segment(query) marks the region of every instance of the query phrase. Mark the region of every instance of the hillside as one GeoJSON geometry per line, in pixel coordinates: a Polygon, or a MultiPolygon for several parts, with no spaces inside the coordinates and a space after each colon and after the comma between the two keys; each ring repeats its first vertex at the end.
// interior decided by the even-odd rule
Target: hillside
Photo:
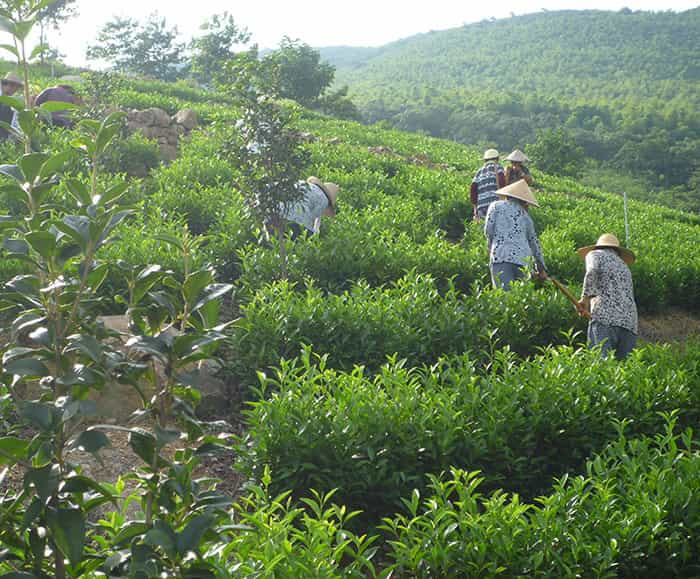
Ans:
{"type": "MultiPolygon", "coordinates": [[[[700,566],[700,455],[695,427],[700,416],[700,342],[692,337],[668,344],[644,340],[622,364],[585,348],[585,323],[552,284],[526,281],[507,293],[491,289],[483,226],[470,220],[469,181],[481,162],[481,149],[438,138],[329,118],[291,104],[310,159],[304,171],[340,185],[336,218],[324,219],[319,236],[286,241],[289,279],[281,279],[278,247],[264,241],[240,187],[246,168],[226,151],[240,115],[227,94],[205,93],[182,84],[126,79],[110,95],[120,108],[196,109],[201,125],[180,142],[177,160],[155,164],[145,178],[129,174],[134,158],[157,154],[156,142],[121,135],[118,119],[37,133],[43,152],[27,154],[10,142],[3,145],[0,221],[5,236],[0,265],[0,326],[4,337],[0,391],[0,574],[25,577],[168,576],[213,578],[244,577],[501,577],[586,575],[641,577],[692,576],[700,566]],[[214,368],[225,388],[212,417],[194,411],[203,398],[201,368],[214,368]],[[113,405],[141,404],[128,421],[99,414],[101,399],[111,396],[113,405]],[[232,483],[214,488],[203,461],[225,450],[214,472],[232,483]],[[108,334],[98,316],[123,315],[123,335],[108,334]],[[110,459],[109,468],[75,463],[77,451],[110,459]],[[134,459],[121,465],[111,461],[129,451],[134,459]]],[[[692,320],[700,315],[700,216],[634,200],[629,203],[630,247],[639,257],[631,269],[641,315],[683,313],[692,320]]],[[[625,239],[623,199],[616,193],[533,169],[539,207],[531,210],[550,272],[579,292],[585,266],[574,251],[609,230],[625,239]]]]}
{"type": "MultiPolygon", "coordinates": [[[[563,127],[599,169],[634,175],[641,184],[635,188],[644,196],[645,188],[664,189],[663,202],[675,196],[679,204],[698,210],[698,154],[700,150],[700,70],[696,56],[700,50],[700,7],[681,13],[578,11],[545,12],[465,25],[459,28],[417,35],[371,51],[328,49],[321,53],[337,66],[336,83],[350,85],[350,93],[369,122],[385,120],[395,127],[474,144],[492,144],[506,150],[536,142],[539,130],[563,127]]],[[[621,190],[623,183],[608,172],[604,184],[621,190]]]]}

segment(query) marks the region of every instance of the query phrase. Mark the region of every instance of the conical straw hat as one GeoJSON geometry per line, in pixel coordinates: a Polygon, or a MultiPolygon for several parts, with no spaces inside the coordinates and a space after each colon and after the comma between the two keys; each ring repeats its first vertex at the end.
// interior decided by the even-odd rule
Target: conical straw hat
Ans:
{"type": "Polygon", "coordinates": [[[523,201],[529,204],[538,207],[540,206],[524,179],[521,179],[507,186],[496,191],[496,195],[510,197],[523,201]]]}
{"type": "Polygon", "coordinates": [[[521,162],[519,163],[529,162],[529,159],[520,149],[516,149],[506,157],[506,160],[513,162],[521,162]]]}
{"type": "Polygon", "coordinates": [[[499,158],[499,152],[495,149],[487,149],[484,154],[483,157],[484,160],[490,160],[499,158]]]}
{"type": "Polygon", "coordinates": [[[613,234],[607,233],[600,236],[596,244],[594,245],[583,247],[577,250],[577,254],[584,260],[589,252],[597,249],[612,248],[617,250],[621,258],[630,266],[635,261],[636,257],[632,251],[620,245],[618,238],[613,234]]]}

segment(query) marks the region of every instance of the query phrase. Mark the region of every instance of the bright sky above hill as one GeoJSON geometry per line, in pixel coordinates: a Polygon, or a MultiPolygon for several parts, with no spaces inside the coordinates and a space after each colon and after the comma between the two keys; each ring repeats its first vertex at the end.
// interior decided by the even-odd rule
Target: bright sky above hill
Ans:
{"type": "Polygon", "coordinates": [[[617,10],[626,7],[633,10],[680,11],[698,7],[700,0],[632,0],[628,1],[538,0],[502,0],[498,2],[468,2],[464,0],[432,0],[428,2],[411,2],[407,0],[353,0],[340,2],[336,0],[196,0],[191,2],[175,0],[77,0],[79,16],[68,23],[60,34],[50,33],[49,40],[66,56],[65,61],[73,65],[85,65],[85,48],[94,42],[98,29],[115,16],[144,20],[155,11],[171,26],[177,26],[184,41],[197,34],[200,24],[213,14],[229,11],[239,26],[247,28],[260,48],[276,48],[284,35],[315,47],[344,45],[353,46],[378,46],[419,33],[456,27],[492,17],[501,18],[546,10],[577,9],[594,9],[617,10]]]}

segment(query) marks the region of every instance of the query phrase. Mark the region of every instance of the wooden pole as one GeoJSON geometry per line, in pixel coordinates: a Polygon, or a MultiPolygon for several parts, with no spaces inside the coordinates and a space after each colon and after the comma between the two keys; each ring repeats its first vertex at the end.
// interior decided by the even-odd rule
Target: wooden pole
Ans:
{"type": "Polygon", "coordinates": [[[590,312],[580,310],[578,305],[578,301],[569,289],[556,279],[551,276],[547,278],[554,284],[556,288],[560,290],[582,315],[588,319],[590,319],[590,312]]]}
{"type": "Polygon", "coordinates": [[[624,219],[625,225],[625,232],[626,244],[625,242],[626,247],[630,247],[630,235],[629,231],[628,210],[627,197],[626,192],[623,192],[624,219]]]}

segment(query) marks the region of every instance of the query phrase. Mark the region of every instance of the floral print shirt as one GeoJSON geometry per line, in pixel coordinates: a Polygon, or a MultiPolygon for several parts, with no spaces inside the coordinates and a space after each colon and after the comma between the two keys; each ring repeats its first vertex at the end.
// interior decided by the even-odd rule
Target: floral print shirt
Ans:
{"type": "Polygon", "coordinates": [[[638,318],[636,305],[634,300],[632,276],[628,266],[614,249],[598,249],[589,252],[585,257],[586,271],[583,284],[583,296],[591,298],[591,320],[604,324],[624,328],[635,334],[638,334],[638,318]]]}
{"type": "Polygon", "coordinates": [[[492,203],[489,207],[486,217],[484,229],[488,244],[490,256],[490,264],[499,263],[511,263],[519,265],[526,265],[528,259],[533,257],[539,269],[546,271],[544,259],[541,247],[537,237],[532,219],[523,206],[517,201],[502,200],[492,203]]]}
{"type": "Polygon", "coordinates": [[[288,221],[292,221],[297,223],[314,233],[318,233],[320,226],[320,218],[329,205],[328,198],[320,187],[316,185],[307,183],[306,181],[299,181],[296,187],[303,187],[306,191],[306,195],[299,201],[289,206],[283,215],[288,221]]]}

